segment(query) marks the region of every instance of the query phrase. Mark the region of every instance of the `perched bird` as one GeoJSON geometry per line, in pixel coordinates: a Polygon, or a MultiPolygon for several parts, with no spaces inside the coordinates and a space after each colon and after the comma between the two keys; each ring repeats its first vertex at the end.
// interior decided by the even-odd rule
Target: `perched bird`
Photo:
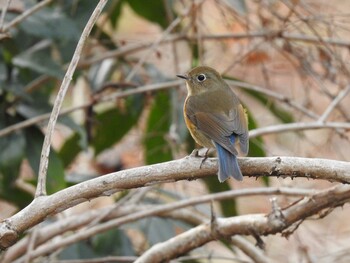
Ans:
{"type": "Polygon", "coordinates": [[[188,93],[184,106],[184,116],[186,124],[194,140],[200,145],[208,148],[216,147],[219,160],[219,167],[218,178],[221,183],[231,176],[240,181],[244,180],[238,164],[237,159],[238,152],[235,146],[239,145],[240,150],[243,155],[247,155],[249,147],[248,129],[246,113],[238,98],[216,70],[206,66],[200,66],[191,70],[185,75],[176,75],[186,80],[186,85],[188,93]]]}

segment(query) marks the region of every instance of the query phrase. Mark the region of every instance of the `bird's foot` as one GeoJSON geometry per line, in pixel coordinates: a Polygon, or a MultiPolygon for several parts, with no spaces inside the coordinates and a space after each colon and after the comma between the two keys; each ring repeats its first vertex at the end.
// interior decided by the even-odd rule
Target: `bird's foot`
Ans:
{"type": "Polygon", "coordinates": [[[202,160],[199,168],[201,169],[201,168],[203,164],[206,160],[208,157],[208,155],[209,149],[204,148],[202,149],[206,149],[206,150],[203,156],[201,155],[200,155],[199,151],[201,150],[197,149],[194,149],[190,155],[190,157],[192,157],[199,158],[197,157],[203,158],[202,160]]]}
{"type": "Polygon", "coordinates": [[[208,157],[209,147],[206,151],[202,160],[199,168],[201,169],[201,168],[203,164],[206,160],[208,157]]]}
{"type": "Polygon", "coordinates": [[[199,150],[197,149],[195,149],[191,152],[190,157],[200,157],[199,154],[199,150]]]}

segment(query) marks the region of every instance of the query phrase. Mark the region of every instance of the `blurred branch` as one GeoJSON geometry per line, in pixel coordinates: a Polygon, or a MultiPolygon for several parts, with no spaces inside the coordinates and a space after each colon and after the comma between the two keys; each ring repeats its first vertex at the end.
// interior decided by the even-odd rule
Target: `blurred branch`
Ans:
{"type": "MultiPolygon", "coordinates": [[[[257,188],[233,190],[219,193],[203,195],[204,196],[190,198],[163,205],[145,205],[130,207],[120,207],[116,210],[116,204],[108,208],[104,208],[93,211],[89,211],[83,214],[69,218],[61,220],[51,225],[46,226],[39,230],[38,236],[37,247],[42,243],[42,247],[38,247],[31,258],[40,256],[46,254],[73,243],[83,240],[96,234],[146,217],[155,216],[169,216],[169,213],[180,213],[178,209],[210,202],[249,196],[264,195],[304,196],[310,196],[317,191],[305,189],[285,188],[257,188]],[[81,229],[77,232],[66,237],[64,233],[68,231],[72,231],[79,227],[86,225],[90,226],[90,222],[100,215],[112,210],[114,211],[104,219],[109,220],[94,227],[86,228],[81,229]],[[65,236],[53,244],[46,242],[59,234],[65,236]]],[[[10,248],[3,258],[3,263],[11,262],[23,254],[28,244],[28,236],[17,244],[10,248]]],[[[203,222],[204,218],[197,223],[199,224],[203,222]]]]}
{"type": "MultiPolygon", "coordinates": [[[[152,91],[165,89],[175,87],[183,84],[182,80],[171,81],[142,86],[122,91],[118,91],[113,93],[106,96],[96,96],[92,102],[87,102],[80,105],[66,108],[62,110],[59,114],[59,116],[65,115],[75,111],[84,109],[91,106],[102,102],[111,101],[116,99],[136,94],[152,91]]],[[[0,131],[0,137],[10,134],[10,133],[33,125],[37,124],[46,120],[50,117],[51,113],[47,113],[45,114],[39,115],[30,119],[8,126],[0,131]]]]}
{"type": "Polygon", "coordinates": [[[254,263],[266,263],[270,262],[270,260],[262,250],[258,248],[250,242],[245,238],[237,235],[238,236],[233,236],[231,239],[231,244],[232,244],[237,247],[241,250],[248,256],[252,259],[254,263]]]}
{"type": "Polygon", "coordinates": [[[46,180],[48,164],[48,159],[50,151],[51,140],[54,130],[55,125],[59,114],[59,112],[73,75],[78,62],[85,43],[89,35],[101,12],[107,1],[108,0],[100,0],[89,19],[85,27],[79,40],[74,53],[71,61],[65,75],[56,98],[54,104],[50,117],[42,149],[39,170],[37,187],[35,197],[46,195],[46,180]]]}
{"type": "Polygon", "coordinates": [[[279,133],[285,132],[296,131],[308,130],[319,129],[341,129],[350,130],[350,123],[346,122],[331,122],[321,123],[318,121],[314,122],[301,122],[282,124],[269,126],[252,130],[250,130],[249,135],[250,138],[252,138],[263,135],[279,133]]]}
{"type": "Polygon", "coordinates": [[[350,91],[350,85],[347,85],[343,90],[339,92],[339,93],[336,97],[330,104],[319,119],[318,121],[322,123],[326,120],[334,109],[347,95],[350,91]]]}
{"type": "MultiPolygon", "coordinates": [[[[173,22],[168,26],[166,30],[164,30],[159,38],[151,45],[147,51],[147,53],[141,57],[141,58],[138,62],[133,68],[126,78],[126,82],[131,81],[131,80],[144,63],[159,45],[166,36],[184,19],[185,15],[180,17],[180,16],[173,20],[173,22]]],[[[186,14],[188,13],[190,9],[186,12],[186,14]]]]}
{"type": "MultiPolygon", "coordinates": [[[[316,37],[312,36],[295,34],[290,34],[278,31],[261,31],[257,32],[238,33],[222,34],[201,34],[201,40],[213,40],[219,41],[225,39],[237,39],[258,38],[275,39],[282,38],[288,40],[294,41],[298,41],[310,43],[320,43],[320,39],[316,37]]],[[[83,68],[102,61],[109,58],[114,58],[127,55],[141,50],[150,48],[154,44],[151,42],[147,43],[140,43],[123,46],[115,50],[105,52],[101,55],[88,59],[83,60],[79,63],[78,68],[83,68]]],[[[198,37],[197,35],[193,35],[189,36],[184,34],[174,34],[166,38],[160,40],[158,44],[165,44],[173,42],[182,41],[196,41],[198,37]]],[[[346,41],[338,39],[328,38],[322,38],[321,41],[333,45],[347,48],[350,47],[350,41],[346,41]]]]}
{"type": "MultiPolygon", "coordinates": [[[[268,31],[253,32],[241,33],[219,34],[205,35],[201,35],[201,38],[207,40],[212,40],[235,39],[257,38],[276,39],[284,39],[292,41],[296,41],[310,43],[326,43],[331,45],[343,47],[347,48],[350,47],[350,42],[344,40],[331,38],[306,35],[286,33],[282,31],[277,30],[271,31],[272,30],[268,31]]],[[[190,40],[194,40],[196,36],[191,36],[193,37],[189,37],[190,40]]]]}
{"type": "Polygon", "coordinates": [[[39,3],[35,5],[31,8],[27,10],[20,15],[18,16],[10,22],[3,26],[2,31],[0,27],[0,32],[2,33],[6,33],[9,29],[16,26],[24,20],[34,13],[38,11],[53,1],[51,0],[43,0],[45,1],[40,1],[39,3]]]}
{"type": "Polygon", "coordinates": [[[341,206],[348,202],[350,197],[350,185],[339,185],[332,188],[320,192],[310,197],[307,197],[282,210],[282,214],[276,215],[272,212],[269,214],[256,214],[245,215],[228,218],[216,218],[214,222],[203,224],[193,228],[166,241],[155,245],[148,250],[135,261],[135,263],[161,262],[170,260],[186,253],[213,240],[224,239],[234,235],[255,235],[260,236],[278,233],[288,229],[295,223],[302,221],[311,216],[320,213],[322,210],[341,206]]]}
{"type": "MultiPolygon", "coordinates": [[[[83,202],[99,196],[108,195],[124,189],[130,189],[162,183],[173,182],[180,180],[190,180],[197,179],[217,173],[217,158],[208,158],[198,170],[203,158],[189,157],[178,160],[120,171],[102,176],[67,188],[49,196],[34,199],[32,203],[11,217],[3,221],[0,225],[0,248],[6,248],[12,245],[18,238],[20,234],[44,220],[47,217],[83,202]]],[[[240,158],[239,162],[242,172],[246,176],[251,176],[258,177],[263,175],[281,177],[302,177],[312,179],[317,179],[350,183],[350,163],[332,160],[310,158],[284,157],[271,157],[269,158],[240,158]]]]}
{"type": "Polygon", "coordinates": [[[6,14],[8,9],[11,2],[11,0],[6,0],[6,3],[3,5],[0,18],[0,32],[3,32],[3,26],[5,19],[6,14]]]}
{"type": "Polygon", "coordinates": [[[260,93],[264,94],[270,97],[278,100],[286,104],[291,107],[296,109],[301,112],[310,117],[310,118],[317,119],[319,118],[319,116],[313,112],[299,104],[295,102],[291,99],[285,96],[269,89],[260,87],[249,83],[238,81],[230,80],[226,80],[226,82],[230,85],[236,86],[236,87],[248,90],[256,91],[260,93]]]}

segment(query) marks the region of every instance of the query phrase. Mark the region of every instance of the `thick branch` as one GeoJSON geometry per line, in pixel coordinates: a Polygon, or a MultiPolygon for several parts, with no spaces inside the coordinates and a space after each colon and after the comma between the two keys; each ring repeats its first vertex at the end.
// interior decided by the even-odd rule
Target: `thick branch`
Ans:
{"type": "Polygon", "coordinates": [[[311,197],[307,197],[282,211],[282,214],[276,216],[273,212],[267,215],[263,214],[247,215],[239,216],[228,218],[217,218],[214,223],[203,224],[189,230],[162,243],[157,244],[148,250],[134,262],[136,263],[144,262],[142,263],[166,262],[171,259],[175,258],[188,252],[211,241],[236,235],[266,235],[278,233],[288,228],[293,224],[305,219],[320,212],[324,209],[341,206],[350,199],[350,185],[339,185],[329,190],[323,191],[311,197]]]}
{"type": "MultiPolygon", "coordinates": [[[[305,196],[310,196],[317,192],[313,190],[288,188],[252,188],[250,189],[242,189],[216,193],[186,199],[160,205],[148,205],[120,207],[115,209],[117,204],[107,208],[89,211],[80,215],[64,219],[40,229],[36,243],[37,248],[31,255],[33,259],[51,253],[57,250],[100,233],[104,232],[141,219],[152,216],[160,216],[181,218],[186,217],[187,223],[197,225],[206,221],[202,214],[200,216],[191,209],[189,220],[189,211],[180,209],[208,202],[224,200],[247,196],[262,195],[305,196]],[[101,215],[106,215],[106,211],[109,217],[105,217],[104,220],[97,225],[91,225],[92,222],[101,215]],[[66,236],[64,232],[71,231],[88,224],[88,226],[70,235],[66,236]],[[52,243],[46,242],[58,235],[62,235],[59,241],[52,243]]],[[[25,237],[7,251],[3,259],[3,263],[12,262],[25,252],[29,238],[25,237]]]]}
{"type": "MultiPolygon", "coordinates": [[[[199,167],[203,158],[187,157],[182,159],[158,164],[125,170],[105,175],[67,188],[52,195],[36,199],[28,206],[13,216],[3,221],[0,225],[0,247],[7,248],[17,240],[19,235],[30,228],[39,223],[49,216],[57,213],[75,205],[99,196],[108,195],[124,189],[136,188],[161,183],[172,182],[180,180],[192,180],[215,174],[217,173],[217,162],[216,158],[210,158],[206,160],[200,170],[199,167]]],[[[350,163],[323,159],[318,159],[287,157],[270,157],[268,158],[240,158],[239,162],[244,176],[253,176],[258,177],[264,175],[268,176],[287,177],[300,177],[350,183],[350,163]]]]}

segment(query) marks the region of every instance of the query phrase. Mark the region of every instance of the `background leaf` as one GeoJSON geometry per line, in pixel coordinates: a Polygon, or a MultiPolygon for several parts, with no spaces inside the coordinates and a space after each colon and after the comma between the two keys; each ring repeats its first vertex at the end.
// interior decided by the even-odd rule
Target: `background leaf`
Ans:
{"type": "Polygon", "coordinates": [[[132,126],[136,124],[141,112],[143,103],[143,95],[135,95],[129,97],[125,99],[125,109],[114,108],[98,114],[96,114],[94,123],[96,123],[95,127],[94,136],[92,143],[95,150],[96,155],[104,150],[108,148],[118,141],[130,130],[132,126]]]}
{"type": "Polygon", "coordinates": [[[170,122],[170,96],[169,91],[161,91],[156,93],[147,122],[146,137],[142,140],[145,147],[145,155],[146,163],[149,164],[157,163],[172,160],[172,155],[166,137],[169,130],[170,122]]]}
{"type": "MultiPolygon", "coordinates": [[[[26,155],[31,166],[36,176],[38,175],[42,144],[44,140],[44,136],[38,128],[34,127],[29,128],[25,129],[26,143],[27,141],[26,148],[26,155]]],[[[49,194],[53,193],[66,187],[66,184],[64,178],[64,167],[62,162],[59,158],[57,154],[54,149],[51,149],[50,152],[48,169],[47,174],[47,190],[49,194]]]]}
{"type": "Polygon", "coordinates": [[[139,15],[152,22],[154,22],[158,24],[164,28],[168,25],[166,17],[168,17],[167,16],[163,0],[153,0],[146,3],[147,2],[136,0],[127,0],[124,2],[127,2],[134,11],[139,15]]]}

